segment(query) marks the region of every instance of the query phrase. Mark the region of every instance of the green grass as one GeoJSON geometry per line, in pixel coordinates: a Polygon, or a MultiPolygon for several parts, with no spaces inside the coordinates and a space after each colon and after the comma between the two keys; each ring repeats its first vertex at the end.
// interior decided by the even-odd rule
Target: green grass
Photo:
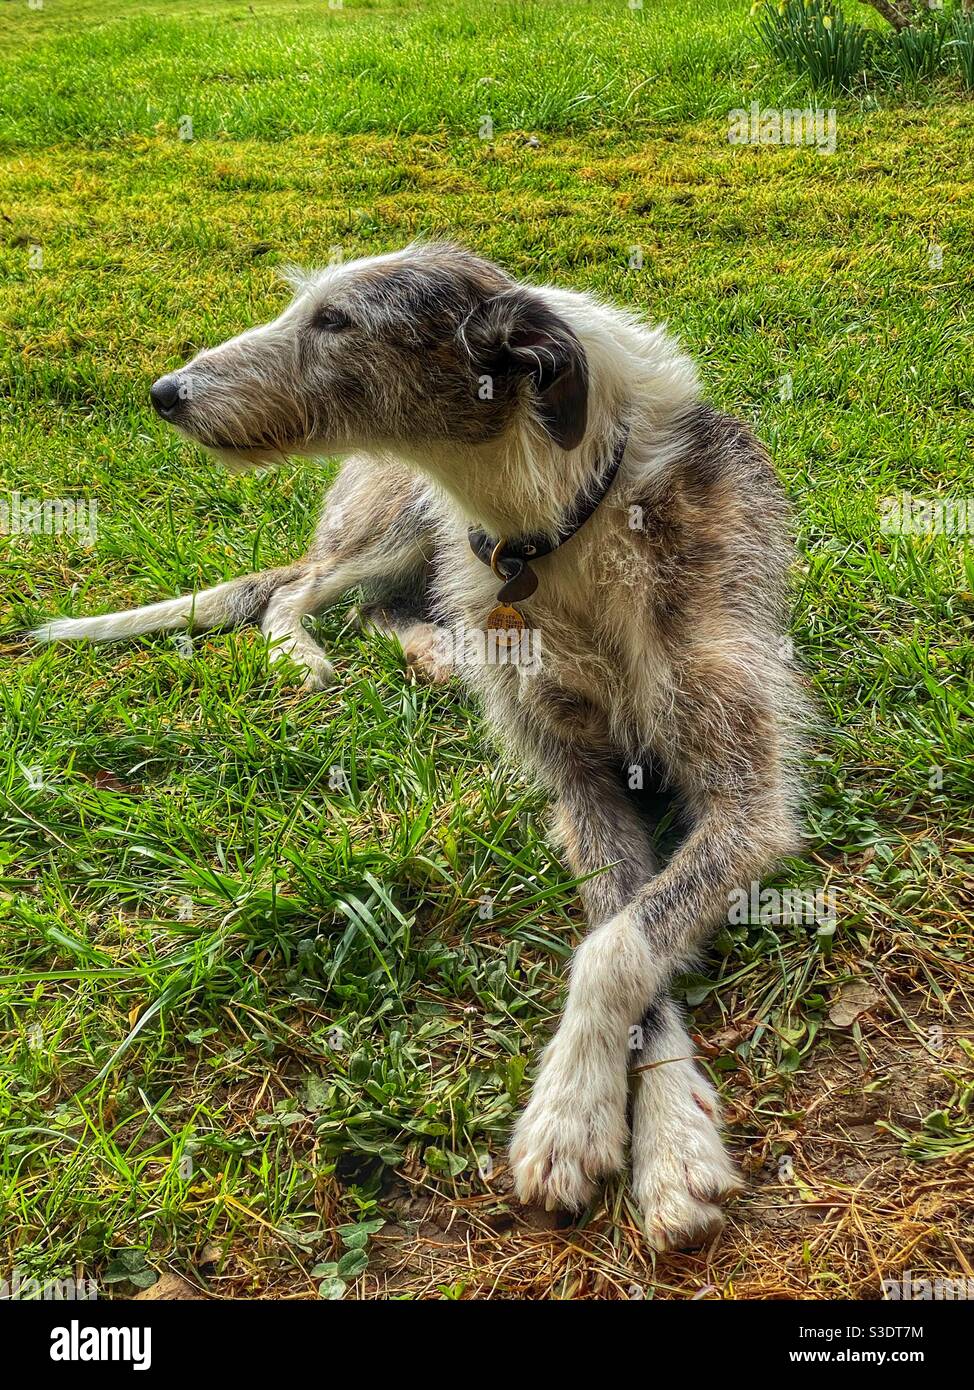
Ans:
{"type": "MultiPolygon", "coordinates": [[[[728,73],[744,45],[744,27],[718,0],[697,0],[688,7],[652,5],[633,12],[620,0],[507,0],[501,4],[350,0],[334,11],[320,0],[273,1],[258,6],[215,0],[196,3],[128,5],[131,13],[81,30],[59,17],[57,0],[50,0],[51,19],[17,15],[16,37],[29,39],[10,68],[12,83],[0,140],[104,142],[133,131],[150,135],[190,114],[198,137],[284,139],[294,134],[431,131],[442,127],[476,132],[486,113],[500,130],[524,126],[558,129],[665,118],[698,110],[702,98],[710,110],[725,111],[728,73]]],[[[96,19],[96,7],[70,6],[72,16],[79,9],[96,19]]]]}
{"type": "MultiPolygon", "coordinates": [[[[814,941],[802,927],[728,929],[689,992],[703,1025],[754,1023],[714,1064],[743,1095],[760,1095],[751,1129],[789,1113],[789,1078],[819,1054],[831,989],[881,960],[890,996],[964,1022],[974,751],[970,717],[974,557],[963,537],[901,540],[880,534],[878,503],[895,491],[971,498],[972,107],[950,92],[925,105],[839,103],[837,153],[728,145],[729,108],[803,98],[757,55],[743,5],[600,2],[372,4],[131,3],[116,7],[48,0],[43,11],[0,5],[0,467],[4,493],[97,500],[98,543],[87,550],[69,536],[0,537],[4,638],[0,875],[0,1191],[9,1263],[30,1274],[87,1273],[112,1280],[143,1266],[198,1270],[206,1247],[219,1246],[217,1291],[310,1294],[351,1246],[338,1226],[384,1215],[390,1166],[434,1192],[476,1194],[487,1154],[498,1167],[529,1062],[543,1039],[579,922],[572,885],[545,844],[542,800],[488,750],[461,692],[412,689],[394,645],[348,632],[337,609],[322,624],[341,677],[332,691],[308,699],[269,674],[255,633],[199,638],[188,654],[165,636],[111,649],[30,649],[22,632],[53,612],[83,614],[171,595],[295,556],[310,532],[327,467],[296,463],[269,477],[230,478],[167,431],[148,410],[147,383],[196,349],[276,311],[286,296],[276,266],[388,250],[419,234],[453,234],[520,274],[596,290],[668,320],[701,364],[712,400],[755,421],[793,497],[803,560],[796,582],[795,642],[818,700],[808,862],[782,871],[782,884],[828,876],[840,899],[835,939],[814,941]],[[483,112],[495,117],[495,140],[477,138],[483,112]],[[197,139],[177,138],[188,113],[197,139]]],[[[963,1085],[967,1058],[940,1067],[963,1085]]]]}

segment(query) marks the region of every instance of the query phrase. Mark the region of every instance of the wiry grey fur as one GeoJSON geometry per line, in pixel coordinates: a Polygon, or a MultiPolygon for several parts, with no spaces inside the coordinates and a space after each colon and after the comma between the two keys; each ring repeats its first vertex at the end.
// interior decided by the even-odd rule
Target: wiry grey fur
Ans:
{"type": "Polygon", "coordinates": [[[483,629],[498,582],[468,549],[466,530],[473,523],[500,537],[555,531],[568,505],[601,472],[626,424],[630,430],[622,466],[605,500],[573,540],[536,564],[541,586],[523,609],[543,641],[543,667],[466,663],[460,673],[477,691],[494,734],[549,788],[557,830],[574,873],[589,878],[581,892],[591,930],[574,955],[565,1018],[543,1054],[532,1097],[515,1130],[511,1160],[522,1199],[582,1207],[601,1177],[622,1167],[630,1131],[633,1180],[650,1239],[659,1249],[701,1240],[720,1223],[719,1201],[739,1183],[720,1141],[715,1091],[692,1059],[693,1047],[667,989],[725,915],[730,890],[749,883],[798,843],[796,737],[803,709],[785,638],[786,582],[791,555],[785,503],[765,453],[746,427],[701,403],[695,369],[665,332],[587,295],[518,285],[497,267],[451,245],[432,243],[306,276],[280,318],[204,353],[153,389],[157,407],[182,433],[239,464],[265,463],[288,453],[346,455],[307,555],[295,564],[129,613],[51,622],[40,637],[109,640],[166,628],[230,626],[257,620],[276,651],[302,666],[312,686],[330,678],[332,667],[301,623],[355,588],[365,589],[367,615],[400,637],[409,658],[437,679],[449,675],[441,629],[483,629]],[[661,867],[647,810],[629,792],[639,773],[674,797],[685,821],[685,837],[661,867]]]}

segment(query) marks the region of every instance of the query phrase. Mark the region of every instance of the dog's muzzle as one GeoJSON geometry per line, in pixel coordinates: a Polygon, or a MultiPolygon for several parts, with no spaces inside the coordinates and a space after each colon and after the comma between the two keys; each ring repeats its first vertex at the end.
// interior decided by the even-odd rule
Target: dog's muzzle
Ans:
{"type": "Polygon", "coordinates": [[[162,418],[171,422],[176,419],[184,403],[189,397],[189,392],[186,384],[177,373],[171,373],[155,381],[150,389],[150,399],[153,407],[162,418]]]}

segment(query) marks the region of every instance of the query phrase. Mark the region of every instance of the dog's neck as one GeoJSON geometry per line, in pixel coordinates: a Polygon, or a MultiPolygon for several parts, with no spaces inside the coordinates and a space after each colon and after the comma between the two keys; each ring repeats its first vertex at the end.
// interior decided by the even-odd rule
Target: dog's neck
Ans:
{"type": "Polygon", "coordinates": [[[460,527],[478,527],[494,536],[516,537],[531,534],[558,536],[566,515],[585,492],[594,492],[612,458],[623,425],[619,420],[610,428],[592,432],[578,448],[567,453],[536,431],[517,431],[500,444],[462,448],[432,447],[416,460],[434,480],[453,505],[460,527]]]}

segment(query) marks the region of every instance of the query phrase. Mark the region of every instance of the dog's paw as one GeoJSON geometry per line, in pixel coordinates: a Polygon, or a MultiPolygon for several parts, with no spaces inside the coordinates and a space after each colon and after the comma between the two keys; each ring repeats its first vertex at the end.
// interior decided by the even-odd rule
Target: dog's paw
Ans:
{"type": "Polygon", "coordinates": [[[627,1134],[624,1072],[620,1068],[602,1073],[566,1067],[554,1052],[546,1057],[530,1101],[515,1128],[510,1153],[516,1193],[525,1204],[580,1210],[590,1201],[599,1180],[623,1167],[627,1134]]]}
{"type": "Polygon", "coordinates": [[[743,1188],[741,1176],[725,1151],[717,1122],[716,1098],[708,1081],[688,1062],[662,1062],[661,1069],[678,1068],[679,1085],[672,1073],[664,1085],[653,1070],[639,1074],[634,1107],[632,1153],[633,1189],[645,1223],[647,1240],[659,1252],[697,1247],[711,1240],[721,1229],[724,1219],[720,1203],[743,1188]]]}
{"type": "Polygon", "coordinates": [[[674,1153],[659,1157],[633,1174],[633,1185],[644,1223],[648,1243],[658,1252],[694,1249],[710,1242],[723,1228],[724,1214],[719,1203],[741,1188],[737,1176],[724,1165],[694,1163],[674,1153]]]}
{"type": "Polygon", "coordinates": [[[336,672],[332,665],[325,657],[312,666],[304,662],[299,665],[299,672],[304,678],[300,680],[299,689],[310,693],[323,690],[333,683],[336,678],[336,672]]]}
{"type": "Polygon", "coordinates": [[[560,1207],[573,1211],[580,1210],[590,1201],[600,1179],[620,1169],[624,1159],[624,1126],[620,1137],[615,1114],[609,1109],[583,1114],[567,1105],[558,1105],[543,1097],[537,1105],[532,1101],[516,1126],[511,1148],[511,1159],[517,1196],[522,1203],[543,1206],[547,1211],[560,1207]]]}
{"type": "Polygon", "coordinates": [[[300,689],[309,692],[323,690],[336,680],[336,673],[332,664],[323,654],[319,655],[302,652],[300,658],[291,657],[291,662],[300,678],[300,689]]]}
{"type": "Polygon", "coordinates": [[[444,628],[422,622],[400,636],[407,668],[417,679],[432,685],[446,684],[454,675],[454,665],[449,653],[448,634],[444,628]]]}
{"type": "Polygon", "coordinates": [[[271,655],[274,670],[285,680],[303,691],[312,692],[324,689],[334,681],[336,673],[332,664],[320,649],[310,641],[275,643],[271,655]]]}

